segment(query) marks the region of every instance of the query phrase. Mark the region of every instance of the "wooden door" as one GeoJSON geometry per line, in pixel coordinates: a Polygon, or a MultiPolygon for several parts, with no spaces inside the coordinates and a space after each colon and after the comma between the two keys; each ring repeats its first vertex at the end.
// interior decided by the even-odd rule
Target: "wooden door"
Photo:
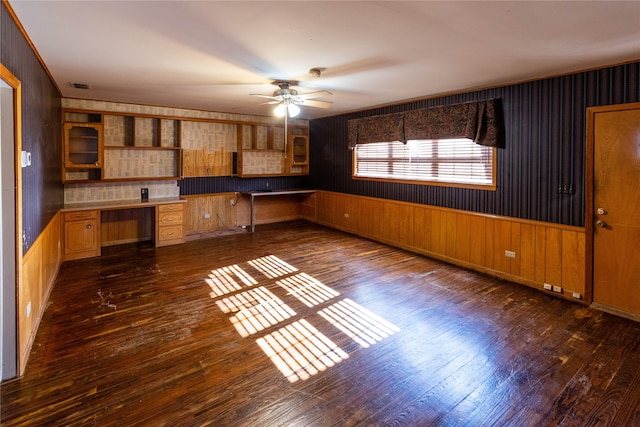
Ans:
{"type": "Polygon", "coordinates": [[[595,112],[592,122],[593,126],[593,213],[586,217],[592,219],[593,232],[593,302],[602,308],[631,318],[640,319],[640,105],[635,104],[633,109],[623,105],[617,110],[595,112]]]}

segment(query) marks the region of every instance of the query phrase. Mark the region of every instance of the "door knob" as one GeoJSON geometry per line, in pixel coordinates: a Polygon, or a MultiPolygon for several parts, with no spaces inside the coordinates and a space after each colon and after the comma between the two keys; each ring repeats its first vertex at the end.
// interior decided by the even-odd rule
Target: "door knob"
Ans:
{"type": "Polygon", "coordinates": [[[599,215],[603,215],[607,214],[607,211],[603,208],[598,208],[596,212],[599,215]]]}
{"type": "Polygon", "coordinates": [[[596,223],[596,225],[602,228],[604,228],[608,225],[606,223],[600,220],[599,219],[596,223]]]}

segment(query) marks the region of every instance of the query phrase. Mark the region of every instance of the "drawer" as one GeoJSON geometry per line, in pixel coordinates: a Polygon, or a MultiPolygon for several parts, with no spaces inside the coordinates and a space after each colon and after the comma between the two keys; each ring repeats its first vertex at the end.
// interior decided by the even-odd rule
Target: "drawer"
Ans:
{"type": "Polygon", "coordinates": [[[158,231],[158,240],[162,241],[167,240],[182,239],[183,235],[183,228],[180,224],[179,226],[170,226],[160,227],[158,231]]]}
{"type": "Polygon", "coordinates": [[[182,212],[183,210],[183,205],[182,203],[179,203],[175,204],[168,204],[158,205],[158,212],[162,213],[163,212],[174,212],[178,211],[182,212]]]}
{"type": "Polygon", "coordinates": [[[161,212],[158,217],[158,226],[181,225],[183,222],[183,211],[177,211],[175,212],[161,212]]]}
{"type": "Polygon", "coordinates": [[[67,221],[88,220],[89,219],[98,219],[98,210],[86,210],[80,211],[64,212],[64,220],[67,221]]]}

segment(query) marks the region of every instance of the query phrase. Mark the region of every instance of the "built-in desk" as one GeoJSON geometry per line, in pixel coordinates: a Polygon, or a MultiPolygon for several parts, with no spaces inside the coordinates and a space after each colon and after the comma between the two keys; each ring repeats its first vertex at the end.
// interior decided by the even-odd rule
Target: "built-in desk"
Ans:
{"type": "Polygon", "coordinates": [[[142,240],[153,240],[155,246],[165,246],[184,242],[183,218],[183,207],[186,200],[176,197],[139,200],[108,201],[66,204],[62,210],[64,222],[63,229],[63,260],[68,260],[100,256],[102,246],[142,240]],[[113,237],[112,233],[101,233],[103,222],[106,227],[126,235],[113,237]]]}
{"type": "Polygon", "coordinates": [[[257,191],[242,193],[245,197],[246,196],[250,197],[250,227],[252,234],[255,230],[256,218],[256,199],[260,198],[280,196],[286,196],[307,195],[312,194],[316,192],[316,190],[302,189],[304,190],[287,190],[265,191],[257,191]]]}

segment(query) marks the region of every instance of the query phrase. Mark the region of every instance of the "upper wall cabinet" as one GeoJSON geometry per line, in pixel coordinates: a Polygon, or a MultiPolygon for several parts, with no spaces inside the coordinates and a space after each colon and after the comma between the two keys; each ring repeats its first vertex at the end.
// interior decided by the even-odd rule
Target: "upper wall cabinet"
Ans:
{"type": "Polygon", "coordinates": [[[286,138],[283,126],[275,125],[250,125],[244,124],[237,126],[237,149],[238,153],[237,164],[238,176],[247,177],[309,175],[309,166],[308,127],[298,126],[289,126],[286,138]]]}
{"type": "Polygon", "coordinates": [[[225,117],[221,118],[169,116],[160,116],[138,112],[85,110],[68,106],[63,109],[64,138],[63,183],[111,182],[143,180],[178,180],[186,177],[223,176],[255,177],[309,175],[309,123],[290,123],[286,133],[282,123],[256,120],[248,121],[254,117],[241,116],[236,120],[225,117]]]}
{"type": "Polygon", "coordinates": [[[181,155],[180,150],[180,121],[171,119],[111,114],[65,110],[63,116],[65,133],[64,142],[63,182],[119,181],[179,179],[181,155]]]}

